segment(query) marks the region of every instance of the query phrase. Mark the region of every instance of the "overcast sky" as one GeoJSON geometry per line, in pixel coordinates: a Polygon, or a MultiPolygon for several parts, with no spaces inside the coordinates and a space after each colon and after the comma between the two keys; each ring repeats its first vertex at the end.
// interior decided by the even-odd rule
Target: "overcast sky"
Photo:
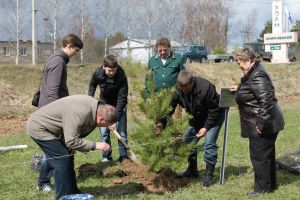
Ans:
{"type": "MultiPolygon", "coordinates": [[[[247,20],[251,14],[255,11],[257,13],[255,26],[253,28],[255,34],[254,38],[257,39],[261,31],[262,31],[267,20],[272,20],[272,0],[224,0],[224,2],[228,2],[228,5],[232,5],[231,10],[234,14],[232,18],[231,17],[229,23],[230,27],[228,35],[229,45],[241,45],[243,41],[242,40],[242,36],[241,31],[246,24],[247,24],[247,20]]],[[[300,0],[282,0],[283,4],[287,6],[288,9],[291,14],[293,20],[300,20],[300,0]]],[[[8,17],[4,13],[3,7],[0,7],[0,25],[9,22],[8,17]]],[[[31,5],[31,0],[25,1],[26,5],[29,15],[27,15],[29,23],[31,19],[31,13],[30,15],[31,5]]],[[[31,28],[30,24],[26,25],[27,33],[27,37],[29,37],[25,39],[30,39],[31,35],[31,28]]],[[[5,2],[12,1],[14,0],[0,0],[0,2],[5,2]]],[[[0,32],[0,39],[4,40],[3,39],[3,33],[0,32]]],[[[46,32],[41,30],[39,34],[44,34],[42,33],[46,32]]],[[[87,2],[92,2],[92,0],[87,0],[87,2]]],[[[140,35],[135,37],[141,37],[140,35]]],[[[43,23],[42,19],[41,22],[39,23],[43,23]]],[[[147,35],[144,36],[146,39],[147,35]]],[[[125,2],[127,0],[122,0],[125,2]]]]}

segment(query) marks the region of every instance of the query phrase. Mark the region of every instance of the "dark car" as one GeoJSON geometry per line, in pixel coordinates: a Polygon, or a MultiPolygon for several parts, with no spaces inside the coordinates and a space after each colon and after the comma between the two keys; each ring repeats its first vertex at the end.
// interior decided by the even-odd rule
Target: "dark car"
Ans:
{"type": "Polygon", "coordinates": [[[188,46],[183,46],[176,48],[175,52],[181,54],[183,58],[185,63],[190,63],[193,61],[198,61],[202,63],[205,63],[207,59],[207,50],[205,46],[201,45],[186,45],[188,46]]]}
{"type": "Polygon", "coordinates": [[[265,52],[265,45],[263,43],[257,42],[251,42],[247,43],[244,43],[243,46],[246,47],[250,47],[258,54],[260,58],[267,61],[271,61],[272,59],[272,53],[270,52],[265,52]]]}

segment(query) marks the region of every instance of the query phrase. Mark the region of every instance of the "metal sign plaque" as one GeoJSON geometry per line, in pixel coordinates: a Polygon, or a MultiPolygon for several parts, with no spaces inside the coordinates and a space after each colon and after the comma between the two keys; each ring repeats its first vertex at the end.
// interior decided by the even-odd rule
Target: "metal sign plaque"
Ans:
{"type": "Polygon", "coordinates": [[[221,88],[221,91],[219,105],[221,107],[231,107],[236,105],[235,92],[232,92],[228,89],[230,88],[221,88]]]}

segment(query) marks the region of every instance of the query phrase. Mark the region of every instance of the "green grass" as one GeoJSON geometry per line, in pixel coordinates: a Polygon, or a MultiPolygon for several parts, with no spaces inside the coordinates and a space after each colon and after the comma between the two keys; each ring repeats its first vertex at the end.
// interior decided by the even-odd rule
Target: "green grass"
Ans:
{"type": "MultiPolygon", "coordinates": [[[[79,180],[78,184],[80,188],[87,192],[95,195],[97,199],[168,199],[172,200],[187,199],[246,199],[246,193],[252,190],[253,182],[253,171],[249,156],[248,140],[240,137],[240,130],[237,109],[233,108],[230,112],[225,181],[225,185],[221,186],[218,183],[220,162],[223,138],[223,130],[218,138],[219,152],[219,160],[215,174],[216,184],[208,188],[203,188],[198,181],[192,181],[189,187],[179,189],[175,192],[159,195],[131,192],[136,183],[113,186],[111,178],[101,178],[91,177],[79,180]]],[[[55,195],[37,192],[35,188],[38,174],[29,169],[33,153],[41,151],[35,143],[24,133],[9,136],[0,136],[0,146],[5,146],[21,144],[27,144],[28,148],[24,150],[9,151],[4,153],[0,151],[0,199],[53,199],[55,195]]],[[[300,144],[299,134],[300,130],[300,108],[299,99],[300,93],[298,81],[300,76],[300,64],[286,65],[271,65],[264,63],[272,77],[280,103],[284,103],[284,111],[286,123],[286,128],[279,134],[276,144],[277,156],[281,155],[294,149],[299,148],[300,144]]],[[[35,110],[30,104],[32,96],[38,86],[43,65],[35,67],[29,66],[14,66],[0,65],[0,116],[16,115],[27,116],[35,110]]],[[[229,86],[239,79],[240,70],[234,65],[225,63],[213,64],[199,64],[191,63],[189,69],[215,83],[217,88],[229,86]]],[[[144,87],[144,79],[145,65],[133,64],[126,62],[120,63],[126,71],[130,81],[129,110],[128,115],[129,137],[134,128],[131,116],[139,114],[136,104],[139,97],[139,91],[144,87]]],[[[278,182],[279,188],[272,194],[264,195],[258,199],[299,199],[300,193],[300,177],[294,174],[278,170],[278,182]]],[[[90,64],[83,66],[72,64],[68,68],[68,83],[70,94],[87,94],[88,84],[92,74],[99,64],[90,64]]],[[[96,151],[87,154],[77,153],[75,159],[76,168],[85,163],[97,163],[102,159],[100,151],[96,151]]],[[[205,172],[202,152],[198,154],[198,165],[201,175],[205,172]]],[[[97,129],[87,138],[95,140],[99,139],[99,133],[97,129]]],[[[117,149],[112,149],[115,160],[118,156],[117,149]]],[[[113,135],[113,148],[117,148],[116,139],[113,135]]],[[[182,163],[182,170],[186,168],[186,163],[182,163]]],[[[129,139],[130,144],[135,143],[129,139]]],[[[204,142],[200,141],[199,146],[204,142]]]]}
{"type": "MultiPolygon", "coordinates": [[[[216,184],[208,188],[203,188],[198,181],[191,181],[190,187],[182,188],[173,193],[166,193],[162,195],[158,195],[142,193],[135,193],[131,192],[136,183],[113,186],[111,178],[93,177],[78,181],[79,187],[85,191],[95,195],[97,199],[197,199],[245,199],[246,192],[251,191],[253,183],[253,171],[249,156],[248,145],[248,140],[240,137],[238,115],[235,108],[231,110],[229,118],[229,127],[227,153],[225,181],[225,185],[221,186],[218,183],[220,162],[223,138],[223,131],[221,132],[218,140],[219,150],[219,160],[215,174],[215,178],[216,184]]],[[[33,153],[41,151],[37,145],[24,133],[11,136],[2,136],[0,142],[0,146],[4,146],[22,144],[27,144],[28,148],[24,150],[18,150],[5,152],[0,154],[0,190],[1,198],[6,199],[49,199],[54,197],[54,194],[44,194],[36,191],[35,187],[38,174],[34,172],[30,169],[30,163],[33,153]]],[[[299,122],[300,112],[300,106],[288,107],[284,109],[286,124],[285,130],[280,133],[276,143],[277,149],[277,155],[281,155],[300,146],[299,134],[300,130],[299,122]]],[[[258,199],[298,199],[300,194],[300,181],[299,176],[279,169],[278,174],[278,182],[279,188],[274,193],[262,196],[258,199]]],[[[87,154],[77,153],[75,157],[75,166],[78,167],[82,164],[87,163],[98,163],[101,159],[101,155],[99,151],[95,151],[87,154]]],[[[204,164],[201,150],[198,157],[198,166],[201,174],[204,174],[204,164]]],[[[118,156],[116,140],[112,135],[113,143],[113,155],[116,160],[118,156]]],[[[94,140],[99,139],[99,132],[96,130],[87,137],[94,140]]],[[[182,171],[186,167],[186,163],[182,163],[182,171]]],[[[200,141],[200,146],[204,142],[200,141]]]]}

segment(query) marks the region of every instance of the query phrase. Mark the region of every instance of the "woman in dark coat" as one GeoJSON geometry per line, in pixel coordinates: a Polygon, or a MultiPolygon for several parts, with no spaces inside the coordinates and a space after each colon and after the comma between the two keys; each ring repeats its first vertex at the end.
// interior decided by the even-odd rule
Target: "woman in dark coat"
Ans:
{"type": "Polygon", "coordinates": [[[276,176],[275,153],[275,141],[280,130],[283,130],[284,126],[284,122],[283,115],[277,103],[274,86],[270,77],[264,68],[256,58],[256,54],[252,49],[245,47],[238,51],[235,57],[237,63],[242,71],[242,76],[240,86],[233,86],[229,89],[236,92],[236,100],[239,108],[241,128],[241,136],[245,138],[249,138],[249,144],[250,156],[254,171],[254,190],[246,194],[250,197],[256,197],[263,193],[270,192],[276,189],[276,176]]]}

